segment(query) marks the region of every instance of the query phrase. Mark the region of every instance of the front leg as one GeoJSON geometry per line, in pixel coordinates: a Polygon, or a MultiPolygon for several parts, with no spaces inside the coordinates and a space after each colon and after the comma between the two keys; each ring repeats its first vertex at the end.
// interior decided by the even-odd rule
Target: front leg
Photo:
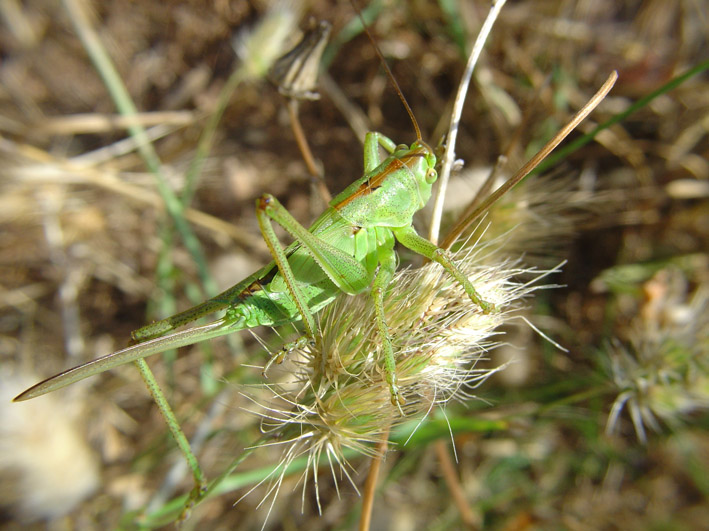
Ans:
{"type": "Polygon", "coordinates": [[[450,256],[450,252],[437,246],[418,234],[412,226],[400,228],[393,231],[396,238],[401,244],[415,252],[443,266],[463,288],[472,301],[480,307],[484,313],[489,313],[494,310],[494,306],[481,298],[469,280],[452,260],[450,256]]]}
{"type": "Polygon", "coordinates": [[[375,311],[375,320],[382,346],[386,380],[389,385],[392,403],[396,408],[405,404],[405,399],[399,393],[396,374],[396,363],[391,339],[385,317],[384,304],[384,297],[387,288],[396,270],[396,257],[393,249],[383,249],[378,253],[380,265],[379,270],[372,285],[371,294],[375,311]]]}

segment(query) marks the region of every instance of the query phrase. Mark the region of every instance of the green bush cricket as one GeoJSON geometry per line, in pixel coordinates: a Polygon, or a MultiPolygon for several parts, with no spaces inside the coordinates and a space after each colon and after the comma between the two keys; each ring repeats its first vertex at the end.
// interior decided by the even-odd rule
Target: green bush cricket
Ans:
{"type": "Polygon", "coordinates": [[[296,221],[272,194],[264,194],[257,200],[256,211],[260,228],[274,261],[239,283],[206,302],[173,316],[145,326],[131,333],[136,344],[55,375],[32,387],[16,397],[16,401],[26,400],[51,392],[88,377],[150,355],[261,325],[276,326],[301,319],[304,323],[305,335],[284,347],[272,360],[281,361],[289,350],[314,340],[316,328],[314,313],[333,301],[339,292],[355,295],[370,288],[385,356],[385,370],[393,403],[398,404],[403,400],[397,389],[394,357],[383,308],[383,297],[396,268],[395,241],[441,265],[464,287],[472,301],[488,312],[492,307],[480,298],[471,284],[449,257],[448,253],[417,234],[412,225],[413,215],[427,203],[436,177],[436,157],[430,147],[421,140],[416,126],[418,139],[410,146],[398,145],[380,133],[368,133],[365,140],[364,157],[364,175],[332,200],[328,209],[307,229],[296,221]],[[176,328],[220,310],[227,310],[224,316],[208,324],[175,332],[176,328]],[[277,222],[296,240],[283,250],[273,230],[272,221],[277,222]],[[379,152],[380,145],[390,155],[382,161],[379,152]]]}
{"type": "Polygon", "coordinates": [[[396,241],[415,252],[442,265],[464,288],[471,300],[487,312],[493,307],[481,299],[470,282],[451,259],[448,252],[417,234],[412,225],[413,215],[427,204],[437,177],[436,158],[432,148],[422,140],[418,123],[385,63],[386,69],[414,125],[417,139],[411,146],[400,145],[378,132],[367,133],[364,144],[364,175],[334,198],[325,212],[307,229],[293,218],[275,197],[266,193],[256,201],[256,212],[260,229],[274,261],[229,289],[197,306],[132,332],[133,345],[65,371],[40,382],[16,397],[15,401],[27,400],[59,389],[88,377],[166,350],[189,345],[237,331],[263,325],[274,327],[302,319],[305,334],[296,341],[287,344],[267,362],[281,362],[289,351],[315,340],[316,327],[314,314],[333,301],[340,292],[354,295],[370,289],[384,356],[384,369],[393,405],[405,403],[397,390],[394,354],[384,315],[383,297],[396,269],[397,261],[394,246],[396,241]],[[225,310],[224,316],[208,324],[174,332],[177,328],[220,310],[225,310]],[[283,250],[272,227],[273,220],[282,226],[295,241],[283,250]],[[380,155],[380,147],[389,154],[383,161],[380,155]]]}

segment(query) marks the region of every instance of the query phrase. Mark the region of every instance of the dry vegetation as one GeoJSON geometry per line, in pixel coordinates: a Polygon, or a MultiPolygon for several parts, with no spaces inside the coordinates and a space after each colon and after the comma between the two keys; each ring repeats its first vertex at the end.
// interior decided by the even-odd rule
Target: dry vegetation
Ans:
{"type": "MultiPolygon", "coordinates": [[[[552,528],[593,529],[699,528],[709,519],[707,465],[709,240],[709,82],[702,72],[642,108],[554,166],[550,175],[512,196],[536,207],[511,252],[546,265],[568,259],[562,275],[552,280],[566,286],[537,299],[528,317],[570,351],[562,352],[530,333],[510,337],[518,363],[476,391],[484,399],[449,405],[462,487],[477,524],[490,529],[552,528]],[[617,418],[610,411],[620,396],[624,405],[617,418]],[[608,418],[615,419],[613,434],[605,434],[608,418]]],[[[0,38],[0,340],[3,386],[44,377],[125,345],[133,328],[204,299],[197,267],[165,213],[152,173],[148,172],[77,35],[64,4],[47,1],[23,3],[3,2],[0,38]]],[[[614,68],[621,75],[611,95],[580,129],[584,133],[706,59],[709,10],[703,1],[529,0],[506,5],[487,45],[463,117],[457,152],[467,168],[487,172],[501,153],[508,156],[503,172],[512,173],[582,105],[614,68]]],[[[170,186],[178,192],[216,97],[238,62],[230,43],[235,34],[256,23],[266,10],[265,1],[113,2],[82,2],[151,133],[170,186]]],[[[265,190],[274,194],[305,224],[322,209],[290,128],[281,95],[264,80],[239,85],[222,119],[187,215],[219,287],[228,287],[269,260],[254,218],[254,199],[265,190]]],[[[91,475],[91,452],[101,463],[100,488],[54,523],[65,528],[101,529],[125,524],[160,491],[170,498],[190,490],[189,476],[163,491],[161,486],[179,456],[134,367],[126,366],[43,399],[75,425],[87,447],[64,438],[70,449],[43,447],[54,433],[39,412],[31,443],[20,443],[41,465],[89,463],[80,469],[91,475]]],[[[414,140],[410,122],[383,74],[371,45],[361,33],[343,42],[342,31],[355,15],[349,3],[311,0],[304,12],[333,23],[331,57],[320,101],[302,103],[299,114],[315,157],[322,163],[328,188],[336,193],[362,172],[361,138],[347,125],[354,112],[399,143],[414,140]],[[334,103],[336,90],[354,110],[346,118],[334,103]]],[[[263,348],[244,333],[231,346],[224,340],[186,350],[176,359],[150,361],[188,435],[205,434],[197,456],[211,479],[260,437],[258,416],[243,412],[256,407],[241,393],[262,381],[263,348]]],[[[435,145],[445,128],[465,56],[462,50],[486,14],[487,2],[381,2],[371,27],[427,138],[435,145]]],[[[462,525],[442,477],[431,440],[451,441],[447,425],[435,422],[420,428],[418,437],[388,454],[373,517],[377,529],[449,529],[462,525]]],[[[318,516],[312,486],[305,490],[302,513],[298,473],[285,481],[267,528],[346,529],[356,527],[360,501],[350,484],[341,481],[339,499],[326,466],[319,480],[323,514],[318,516]]],[[[265,518],[262,487],[232,506],[262,475],[196,507],[185,528],[258,529],[265,518]]],[[[22,502],[19,461],[0,462],[6,522],[62,512],[43,498],[22,502]]],[[[79,472],[47,470],[37,481],[49,492],[65,490],[79,472]]],[[[255,451],[237,470],[256,470],[279,461],[279,448],[255,451]]],[[[356,483],[362,485],[368,459],[353,457],[356,483]]],[[[2,453],[20,436],[6,428],[0,432],[2,453]]],[[[453,180],[456,196],[469,195],[469,180],[453,180]]],[[[280,342],[266,330],[258,332],[273,346],[280,342]]]]}

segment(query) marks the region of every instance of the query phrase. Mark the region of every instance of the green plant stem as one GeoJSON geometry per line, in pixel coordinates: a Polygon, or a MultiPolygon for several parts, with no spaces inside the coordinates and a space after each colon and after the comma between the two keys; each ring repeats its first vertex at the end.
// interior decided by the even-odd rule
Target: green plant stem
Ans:
{"type": "MultiPolygon", "coordinates": [[[[203,490],[200,496],[193,501],[194,503],[226,493],[232,492],[241,488],[252,485],[261,481],[274,471],[272,466],[265,467],[249,471],[233,476],[232,475],[241,463],[265,441],[262,439],[243,451],[220,475],[210,482],[209,486],[203,490]],[[225,482],[226,478],[232,481],[225,482]]],[[[146,516],[140,521],[144,525],[154,527],[171,524],[191,499],[187,494],[171,500],[155,511],[146,516]]],[[[297,460],[301,470],[309,465],[306,457],[297,460]]]]}
{"type": "MultiPolygon", "coordinates": [[[[143,127],[136,123],[128,127],[129,134],[136,140],[138,150],[148,168],[155,176],[158,190],[163,199],[167,212],[172,218],[185,246],[195,262],[201,282],[208,294],[212,295],[217,293],[216,284],[209,273],[206,261],[199,242],[184,216],[185,207],[168,185],[162,169],[161,162],[143,127]]],[[[103,80],[120,114],[127,117],[136,116],[137,109],[112,61],[83,9],[76,0],[63,0],[64,5],[69,14],[75,29],[97,71],[103,80]]]]}
{"type": "Polygon", "coordinates": [[[183,206],[189,205],[194,195],[199,175],[204,165],[204,161],[210,152],[217,127],[232,96],[239,84],[247,78],[247,74],[244,68],[240,67],[232,73],[221,90],[217,99],[216,106],[210,115],[199,139],[195,154],[186,173],[185,180],[185,184],[182,191],[181,198],[183,206]]]}

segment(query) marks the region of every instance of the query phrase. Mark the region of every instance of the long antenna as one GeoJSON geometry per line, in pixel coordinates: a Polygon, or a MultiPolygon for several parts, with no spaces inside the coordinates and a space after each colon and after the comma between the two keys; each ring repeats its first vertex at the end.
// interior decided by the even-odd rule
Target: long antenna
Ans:
{"type": "Polygon", "coordinates": [[[423,141],[421,134],[420,129],[412,111],[384,57],[370,32],[368,27],[359,9],[356,4],[355,0],[350,0],[350,2],[357,14],[369,39],[373,46],[386,72],[389,79],[396,91],[408,114],[413,124],[418,141],[423,141]]]}

